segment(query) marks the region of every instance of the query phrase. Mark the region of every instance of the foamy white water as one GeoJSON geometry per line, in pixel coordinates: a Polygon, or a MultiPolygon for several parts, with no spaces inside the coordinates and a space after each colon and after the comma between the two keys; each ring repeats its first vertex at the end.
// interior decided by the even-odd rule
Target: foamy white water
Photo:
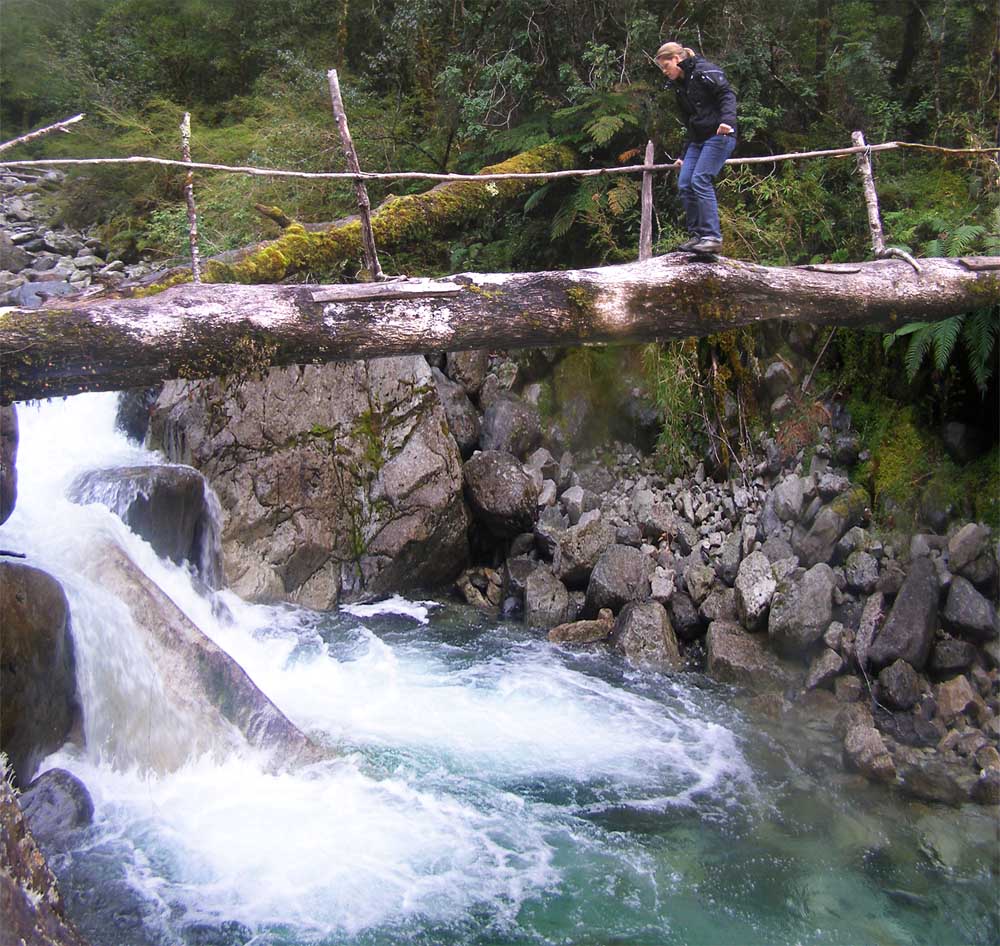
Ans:
{"type": "Polygon", "coordinates": [[[81,890],[106,882],[96,864],[114,863],[149,910],[144,934],[121,932],[112,907],[91,916],[94,942],[187,942],[190,924],[238,921],[257,935],[253,943],[540,942],[783,942],[902,941],[921,924],[901,925],[866,878],[835,862],[841,887],[829,883],[831,843],[818,833],[815,861],[801,861],[799,829],[768,842],[772,805],[765,800],[721,700],[686,685],[639,674],[636,686],[612,661],[604,670],[515,628],[466,624],[447,607],[398,597],[329,614],[249,604],[224,591],[214,605],[186,568],[165,562],[101,505],[77,506],[64,499],[65,487],[84,469],[160,462],[158,456],[130,445],[113,429],[114,395],[87,395],[37,407],[20,406],[19,497],[16,513],[0,530],[0,545],[28,552],[30,562],[60,578],[70,600],[88,745],[59,752],[46,763],[70,768],[88,785],[96,804],[96,827],[69,860],[79,865],[81,890]],[[207,736],[203,719],[172,702],[136,623],[118,601],[79,573],[93,547],[112,540],[306,732],[335,751],[336,761],[276,773],[262,754],[240,743],[207,736]],[[843,935],[842,902],[866,918],[843,935]],[[762,826],[761,840],[747,837],[751,825],[762,826]],[[789,902],[802,920],[788,924],[789,902]]]}

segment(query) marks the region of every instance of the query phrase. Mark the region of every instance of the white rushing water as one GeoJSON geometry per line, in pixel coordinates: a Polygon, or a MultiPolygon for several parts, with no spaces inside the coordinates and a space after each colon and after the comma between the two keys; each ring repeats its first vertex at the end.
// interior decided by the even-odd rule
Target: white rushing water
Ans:
{"type": "MultiPolygon", "coordinates": [[[[67,749],[48,760],[78,773],[95,798],[99,838],[115,844],[131,882],[158,909],[160,923],[236,920],[253,927],[288,927],[305,940],[422,925],[509,930],[526,901],[559,891],[570,869],[564,850],[593,848],[594,870],[605,870],[603,843],[580,814],[625,806],[661,810],[709,797],[722,808],[753,795],[750,775],[734,737],[723,725],[702,720],[692,697],[678,687],[670,699],[654,699],[574,668],[572,659],[537,639],[493,637],[479,651],[457,638],[429,643],[425,633],[439,606],[396,598],[378,605],[346,607],[337,615],[249,604],[223,592],[232,620],[220,619],[186,569],[164,561],[102,506],[75,506],[64,498],[68,482],[85,469],[160,462],[114,430],[114,395],[85,395],[39,406],[20,406],[19,497],[16,512],[0,531],[3,547],[19,549],[63,583],[70,601],[87,737],[85,750],[67,749]],[[80,575],[80,565],[99,541],[112,540],[209,636],[230,653],[293,722],[336,753],[336,760],[292,771],[272,771],[251,748],[205,743],[198,722],[171,705],[140,631],[116,599],[80,575]],[[393,614],[393,633],[379,635],[368,626],[393,614]]],[[[613,868],[640,877],[656,873],[636,848],[613,868]]]]}

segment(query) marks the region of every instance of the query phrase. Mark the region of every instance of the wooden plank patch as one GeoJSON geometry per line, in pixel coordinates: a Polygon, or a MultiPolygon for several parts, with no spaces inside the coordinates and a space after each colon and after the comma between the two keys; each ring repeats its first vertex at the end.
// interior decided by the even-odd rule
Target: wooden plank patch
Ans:
{"type": "Polygon", "coordinates": [[[407,281],[376,283],[365,283],[326,287],[312,293],[313,301],[318,303],[329,302],[373,301],[453,295],[463,291],[463,286],[455,283],[439,282],[428,280],[411,280],[407,281]]]}

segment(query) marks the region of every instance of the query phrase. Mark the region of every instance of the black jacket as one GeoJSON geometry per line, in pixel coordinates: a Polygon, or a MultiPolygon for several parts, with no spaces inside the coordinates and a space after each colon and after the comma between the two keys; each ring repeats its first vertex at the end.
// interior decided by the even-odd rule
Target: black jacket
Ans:
{"type": "Polygon", "coordinates": [[[736,107],[736,96],[723,71],[720,67],[698,55],[680,61],[679,65],[685,75],[677,81],[668,80],[668,88],[674,89],[687,131],[681,155],[687,150],[688,143],[706,141],[714,135],[722,122],[737,130],[736,107]]]}

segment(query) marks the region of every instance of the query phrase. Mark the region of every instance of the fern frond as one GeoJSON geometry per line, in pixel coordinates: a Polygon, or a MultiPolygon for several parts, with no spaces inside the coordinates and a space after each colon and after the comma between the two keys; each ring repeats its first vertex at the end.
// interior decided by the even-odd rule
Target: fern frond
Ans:
{"type": "Polygon", "coordinates": [[[551,225],[551,234],[554,239],[562,238],[571,228],[576,220],[578,210],[572,203],[566,203],[556,212],[551,225]]]}
{"type": "Polygon", "coordinates": [[[941,257],[946,255],[943,241],[939,237],[923,243],[923,255],[927,257],[941,257]]]}
{"type": "Polygon", "coordinates": [[[545,184],[530,195],[525,202],[523,210],[525,214],[529,213],[545,196],[551,188],[551,184],[545,184]]]}
{"type": "Polygon", "coordinates": [[[937,370],[942,371],[946,368],[965,319],[965,314],[961,314],[934,323],[931,332],[933,347],[934,363],[937,370]]]}
{"type": "Polygon", "coordinates": [[[900,327],[891,333],[886,334],[883,338],[883,347],[886,352],[890,349],[896,340],[903,337],[920,331],[929,327],[932,323],[924,322],[912,322],[900,327]]]}
{"type": "Polygon", "coordinates": [[[924,325],[917,331],[913,333],[906,353],[904,357],[904,364],[908,380],[912,382],[916,376],[932,341],[932,325],[924,325]]]}
{"type": "Polygon", "coordinates": [[[979,238],[986,234],[986,227],[976,224],[962,224],[957,227],[949,235],[946,243],[947,255],[953,257],[966,255],[974,245],[979,238]]]}
{"type": "Polygon", "coordinates": [[[620,115],[602,115],[585,126],[585,130],[595,143],[599,145],[606,145],[625,125],[625,118],[620,115]]]}
{"type": "Polygon", "coordinates": [[[984,394],[989,380],[996,366],[997,339],[1000,334],[1000,307],[978,309],[969,314],[965,322],[962,339],[965,346],[970,370],[978,389],[984,394]]]}
{"type": "Polygon", "coordinates": [[[633,180],[623,178],[618,181],[608,194],[608,205],[613,215],[620,216],[637,203],[640,195],[639,185],[633,180]]]}

